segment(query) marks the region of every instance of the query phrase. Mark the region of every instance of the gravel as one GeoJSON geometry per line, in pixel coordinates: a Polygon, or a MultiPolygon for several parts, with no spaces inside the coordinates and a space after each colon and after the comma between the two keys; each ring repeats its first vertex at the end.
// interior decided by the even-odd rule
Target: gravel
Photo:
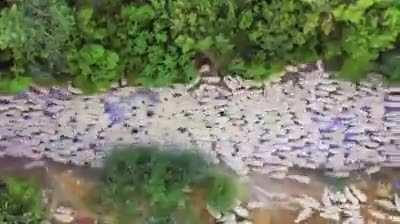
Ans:
{"type": "Polygon", "coordinates": [[[111,92],[92,96],[83,96],[76,90],[71,91],[56,89],[45,91],[26,92],[17,96],[0,96],[0,155],[22,156],[35,159],[48,158],[59,162],[85,165],[100,166],[103,158],[115,145],[126,144],[150,144],[175,148],[195,148],[208,155],[215,161],[224,162],[239,174],[246,175],[250,172],[276,165],[287,167],[295,167],[317,169],[330,169],[332,173],[342,174],[354,170],[366,170],[370,167],[391,166],[400,166],[400,162],[395,156],[400,150],[400,143],[397,139],[400,103],[396,97],[388,97],[397,88],[387,88],[376,75],[371,75],[368,83],[359,88],[348,82],[329,79],[330,75],[319,68],[313,71],[299,72],[298,84],[294,85],[272,81],[263,83],[264,88],[259,88],[260,84],[229,77],[224,80],[233,93],[211,85],[203,84],[196,90],[188,92],[186,86],[181,85],[165,88],[146,89],[130,87],[117,89],[111,92]]]}

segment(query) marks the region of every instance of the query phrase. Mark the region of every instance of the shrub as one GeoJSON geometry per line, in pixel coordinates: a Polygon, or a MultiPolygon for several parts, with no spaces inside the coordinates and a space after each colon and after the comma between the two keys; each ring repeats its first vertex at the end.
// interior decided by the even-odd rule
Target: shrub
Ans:
{"type": "MultiPolygon", "coordinates": [[[[101,44],[103,40],[107,37],[107,28],[100,22],[104,21],[100,18],[97,18],[94,8],[90,5],[85,4],[80,7],[75,9],[76,27],[78,31],[74,36],[74,47],[79,48],[86,44],[96,43],[101,44]]],[[[106,19],[109,19],[106,15],[106,19]]]]}
{"type": "Polygon", "coordinates": [[[66,75],[68,71],[65,56],[65,52],[69,45],[70,38],[74,30],[74,18],[71,10],[64,0],[17,0],[11,7],[2,9],[0,16],[0,54],[4,55],[13,62],[9,72],[3,72],[1,79],[6,81],[10,79],[18,85],[11,90],[15,91],[25,86],[26,79],[20,76],[27,76],[32,77],[38,80],[51,79],[55,76],[66,75]]]}
{"type": "Polygon", "coordinates": [[[207,201],[208,205],[215,209],[219,211],[225,212],[232,208],[239,196],[241,196],[242,192],[240,192],[239,185],[235,180],[225,173],[220,172],[216,171],[211,173],[210,174],[209,181],[207,182],[208,186],[207,187],[208,196],[207,201]]]}
{"type": "Polygon", "coordinates": [[[170,35],[175,44],[181,49],[183,53],[192,56],[201,53],[209,55],[220,70],[225,71],[228,64],[233,60],[235,49],[234,37],[236,31],[237,15],[239,11],[238,6],[235,1],[198,1],[200,0],[190,1],[179,0],[170,2],[169,9],[169,14],[171,22],[171,30],[170,35]]]}
{"type": "Polygon", "coordinates": [[[244,78],[259,80],[264,79],[274,72],[282,69],[284,64],[291,63],[308,62],[316,59],[316,46],[317,42],[320,12],[320,6],[312,2],[291,0],[258,1],[250,1],[242,7],[242,10],[239,15],[238,27],[239,31],[236,36],[242,35],[237,45],[239,56],[231,66],[231,71],[241,74],[244,78]]]}
{"type": "Polygon", "coordinates": [[[191,61],[191,55],[183,52],[173,41],[169,28],[171,25],[167,7],[168,1],[158,0],[153,0],[146,4],[138,4],[132,3],[125,6],[120,9],[116,30],[116,35],[111,37],[109,42],[113,43],[113,48],[117,50],[121,54],[123,71],[131,84],[150,86],[159,86],[177,83],[189,82],[195,75],[195,71],[191,61]]]}
{"type": "Polygon", "coordinates": [[[0,82],[0,93],[11,94],[16,94],[21,92],[28,88],[31,83],[32,79],[30,77],[22,76],[18,76],[14,78],[2,78],[2,80],[0,82]]]}
{"type": "Polygon", "coordinates": [[[43,207],[42,203],[41,192],[39,188],[35,185],[29,182],[14,178],[10,178],[5,181],[6,182],[1,184],[0,195],[0,217],[1,223],[25,224],[38,224],[42,222],[44,217],[43,207]]]}
{"type": "Polygon", "coordinates": [[[393,50],[382,54],[380,61],[379,70],[381,73],[387,76],[387,80],[391,82],[399,83],[400,81],[400,50],[396,49],[398,50],[393,50]]]}
{"type": "Polygon", "coordinates": [[[143,223],[188,223],[188,219],[192,223],[196,222],[195,216],[191,208],[189,193],[185,193],[185,189],[205,186],[207,190],[208,194],[207,198],[216,209],[226,209],[230,207],[237,196],[235,189],[236,183],[227,175],[216,174],[210,169],[210,165],[199,155],[189,152],[176,151],[172,152],[161,151],[155,148],[143,147],[132,147],[115,151],[105,159],[104,175],[103,196],[100,200],[105,206],[113,208],[117,213],[118,223],[129,223],[126,221],[135,218],[143,223]]]}
{"type": "Polygon", "coordinates": [[[105,49],[102,45],[94,44],[87,44],[80,49],[76,52],[71,53],[69,60],[71,71],[76,74],[75,78],[73,83],[77,86],[84,90],[88,92],[92,92],[97,90],[108,89],[112,82],[118,81],[118,68],[119,58],[118,54],[110,50],[105,49]]]}
{"type": "Polygon", "coordinates": [[[375,68],[375,62],[381,53],[393,48],[398,40],[400,31],[400,8],[395,6],[395,1],[367,0],[359,0],[352,2],[341,1],[336,0],[331,2],[332,8],[327,16],[336,22],[326,31],[327,37],[321,44],[325,45],[323,56],[328,60],[340,56],[342,62],[339,66],[339,73],[342,77],[353,80],[358,80],[365,74],[375,68]]]}

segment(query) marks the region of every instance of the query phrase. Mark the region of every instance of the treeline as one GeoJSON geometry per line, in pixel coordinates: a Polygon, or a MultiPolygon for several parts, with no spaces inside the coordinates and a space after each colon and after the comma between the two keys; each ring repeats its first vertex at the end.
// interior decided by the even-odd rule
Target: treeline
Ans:
{"type": "Polygon", "coordinates": [[[194,61],[200,55],[205,55],[210,58],[221,73],[239,75],[246,79],[261,80],[289,64],[308,63],[322,58],[329,68],[337,71],[340,76],[352,80],[358,80],[371,71],[379,71],[385,74],[390,81],[400,81],[400,54],[396,48],[399,42],[400,24],[400,3],[396,0],[216,0],[82,0],[8,0],[0,3],[1,10],[0,19],[0,90],[8,92],[18,92],[24,89],[33,81],[39,84],[53,85],[72,81],[73,85],[87,92],[94,92],[108,89],[110,85],[124,78],[132,85],[158,86],[189,82],[196,77],[197,72],[194,61]]]}

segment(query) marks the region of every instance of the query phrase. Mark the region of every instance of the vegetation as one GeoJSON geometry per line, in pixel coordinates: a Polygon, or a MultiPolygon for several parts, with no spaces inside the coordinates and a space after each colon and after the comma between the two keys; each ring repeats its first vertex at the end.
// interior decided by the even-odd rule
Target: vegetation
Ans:
{"type": "Polygon", "coordinates": [[[396,49],[398,50],[393,50],[382,54],[381,59],[379,70],[383,75],[384,73],[387,77],[388,75],[388,80],[391,82],[399,83],[400,81],[400,50],[396,49]]]}
{"type": "MultiPolygon", "coordinates": [[[[99,221],[111,222],[118,224],[138,223],[157,224],[171,224],[202,223],[202,212],[207,206],[222,212],[228,211],[236,205],[236,201],[243,198],[244,189],[240,188],[240,184],[228,172],[210,164],[200,155],[188,150],[163,151],[154,147],[132,146],[114,150],[106,157],[104,167],[101,171],[102,175],[96,189],[84,198],[90,208],[99,213],[99,221]]],[[[15,224],[40,224],[50,217],[43,201],[41,189],[33,182],[7,176],[0,184],[0,223],[15,224]]]]}
{"type": "Polygon", "coordinates": [[[130,147],[113,152],[106,160],[103,179],[102,192],[97,195],[101,195],[100,202],[109,211],[111,207],[119,224],[129,223],[134,219],[141,223],[196,223],[199,221],[196,217],[191,205],[189,189],[204,188],[207,195],[208,204],[218,210],[223,211],[230,209],[233,205],[239,194],[239,189],[237,184],[231,177],[224,173],[218,172],[211,166],[199,155],[189,152],[175,151],[177,152],[169,152],[161,151],[156,148],[142,147],[130,147]]]}
{"type": "MultiPolygon", "coordinates": [[[[10,0],[0,4],[0,91],[18,92],[26,88],[31,81],[51,84],[70,80],[76,86],[89,92],[104,90],[122,78],[127,78],[131,85],[147,85],[157,86],[189,82],[197,75],[193,61],[200,55],[207,55],[213,62],[221,74],[232,73],[248,79],[260,80],[281,69],[284,65],[308,62],[321,58],[342,77],[351,80],[358,80],[369,71],[381,70],[380,59],[390,62],[390,68],[396,67],[396,60],[386,59],[385,52],[390,52],[399,44],[400,28],[400,6],[397,0],[293,0],[250,1],[238,0],[219,1],[213,0],[150,0],[146,1],[110,0],[10,0]]],[[[384,69],[383,71],[390,81],[399,79],[395,71],[384,69]]]]}
{"type": "Polygon", "coordinates": [[[215,171],[210,176],[206,188],[208,193],[207,204],[218,211],[225,212],[230,209],[231,209],[238,197],[240,197],[242,192],[240,191],[238,183],[231,177],[223,173],[215,171]]]}
{"type": "Polygon", "coordinates": [[[0,223],[19,224],[39,224],[43,219],[44,215],[42,201],[42,195],[40,190],[37,186],[32,183],[17,179],[13,178],[8,178],[5,182],[1,184],[0,188],[0,223]]]}
{"type": "Polygon", "coordinates": [[[376,68],[374,63],[381,53],[393,48],[398,40],[400,32],[400,10],[399,5],[395,6],[395,1],[387,0],[359,0],[354,3],[347,5],[340,2],[333,4],[335,8],[331,11],[330,15],[335,22],[331,29],[327,30],[327,36],[328,40],[324,42],[328,46],[324,53],[327,59],[331,58],[338,55],[342,56],[342,61],[340,71],[340,76],[356,80],[365,73],[376,68]],[[341,32],[339,36],[335,37],[337,32],[341,32]]]}
{"type": "Polygon", "coordinates": [[[105,49],[102,45],[92,44],[88,44],[83,46],[79,51],[71,55],[69,58],[71,70],[76,74],[81,74],[74,79],[74,84],[84,90],[91,92],[96,91],[94,90],[108,89],[110,85],[113,81],[117,81],[119,56],[115,52],[105,49]]]}
{"type": "Polygon", "coordinates": [[[12,5],[1,10],[0,19],[0,63],[4,63],[9,65],[8,69],[4,71],[0,71],[0,79],[2,83],[0,85],[1,90],[7,87],[6,91],[17,92],[27,87],[32,79],[39,81],[46,80],[48,81],[60,76],[68,75],[69,71],[66,63],[65,52],[73,46],[68,45],[70,37],[74,31],[74,19],[71,8],[62,0],[18,0],[12,5]]]}

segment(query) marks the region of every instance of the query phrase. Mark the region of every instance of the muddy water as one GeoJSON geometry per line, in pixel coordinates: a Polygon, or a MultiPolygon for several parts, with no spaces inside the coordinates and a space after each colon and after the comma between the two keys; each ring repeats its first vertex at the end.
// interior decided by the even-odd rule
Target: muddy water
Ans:
{"type": "MultiPolygon", "coordinates": [[[[80,217],[91,217],[95,219],[100,218],[86,207],[88,195],[92,192],[95,185],[99,178],[99,170],[82,167],[76,167],[65,165],[61,165],[50,161],[40,162],[33,162],[28,160],[9,158],[0,159],[0,177],[13,176],[17,176],[34,179],[45,189],[53,189],[52,202],[53,206],[60,205],[68,206],[74,208],[80,217]]],[[[323,191],[325,187],[339,190],[349,184],[355,184],[360,189],[367,194],[370,203],[379,196],[387,194],[400,193],[400,169],[385,169],[373,175],[369,175],[354,173],[351,178],[339,179],[326,176],[322,172],[306,170],[299,170],[291,171],[292,174],[298,174],[310,176],[311,180],[310,184],[303,184],[290,180],[283,180],[269,179],[262,176],[253,175],[254,184],[261,187],[268,192],[283,193],[294,196],[305,194],[320,200],[323,191]]],[[[299,210],[277,204],[271,203],[264,209],[260,209],[251,211],[253,223],[258,224],[289,224],[294,223],[299,210]]],[[[205,199],[200,191],[192,195],[193,203],[196,210],[202,219],[202,223],[209,224],[214,224],[216,223],[204,208],[205,199]]],[[[317,213],[305,223],[312,224],[330,224],[336,222],[330,222],[321,218],[317,213]]]]}

